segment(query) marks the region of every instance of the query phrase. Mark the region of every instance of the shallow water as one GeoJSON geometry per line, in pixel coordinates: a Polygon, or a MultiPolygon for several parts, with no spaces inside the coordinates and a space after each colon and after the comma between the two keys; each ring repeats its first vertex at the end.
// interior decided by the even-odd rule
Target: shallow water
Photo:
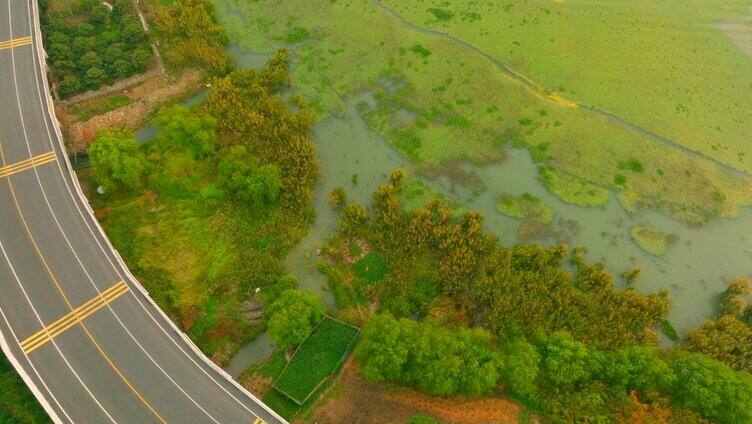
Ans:
{"type": "Polygon", "coordinates": [[[385,182],[388,174],[393,169],[401,167],[410,167],[409,162],[380,138],[373,135],[368,127],[356,110],[356,104],[361,101],[374,101],[368,92],[354,97],[348,102],[344,114],[339,117],[331,117],[323,121],[316,126],[313,133],[313,140],[316,148],[321,174],[317,182],[313,204],[316,214],[316,219],[308,234],[286,258],[285,265],[288,272],[299,278],[301,288],[319,295],[329,308],[335,308],[334,300],[327,287],[326,278],[316,270],[316,251],[337,229],[337,219],[327,199],[332,189],[339,186],[346,188],[348,199],[368,204],[371,195],[379,185],[385,182]],[[353,175],[357,175],[357,185],[352,182],[353,175]]]}
{"type": "MultiPolygon", "coordinates": [[[[508,158],[502,163],[487,166],[461,165],[463,170],[480,178],[486,187],[480,190],[456,184],[446,177],[423,181],[452,200],[484,214],[486,229],[496,234],[503,245],[509,246],[521,242],[517,237],[518,220],[497,213],[495,206],[502,193],[516,195],[529,193],[543,200],[556,214],[552,235],[546,239],[533,241],[546,245],[564,242],[571,246],[584,246],[587,250],[586,258],[592,262],[600,260],[612,273],[618,287],[624,286],[618,274],[639,266],[644,272],[632,285],[643,293],[667,289],[674,305],[668,319],[681,334],[702,323],[705,319],[718,313],[720,294],[730,279],[737,276],[749,276],[752,259],[752,208],[744,208],[737,219],[718,219],[700,228],[691,228],[655,211],[643,211],[630,215],[619,203],[612,192],[610,203],[602,207],[589,208],[566,204],[550,193],[537,178],[537,169],[526,150],[508,148],[508,158]],[[641,250],[630,238],[630,227],[646,223],[663,233],[678,235],[678,240],[664,256],[656,257],[641,250]]],[[[362,101],[374,102],[370,93],[361,93],[347,100],[344,114],[323,121],[315,127],[313,137],[321,170],[313,204],[317,217],[308,234],[285,260],[286,271],[298,277],[301,288],[319,295],[328,307],[335,308],[333,297],[327,287],[326,278],[316,271],[316,251],[336,230],[336,218],[327,200],[328,193],[337,186],[345,187],[349,199],[366,203],[377,186],[385,182],[390,171],[399,167],[413,169],[410,163],[379,136],[373,133],[356,110],[356,105],[362,101]],[[352,174],[358,174],[358,184],[352,184],[352,174]]],[[[243,348],[243,352],[264,349],[264,341],[257,340],[243,348]]],[[[239,358],[232,363],[247,366],[253,363],[239,358]]],[[[404,113],[401,118],[410,120],[410,115],[404,113]]]]}
{"type": "Polygon", "coordinates": [[[269,357],[274,350],[274,345],[267,332],[260,335],[252,342],[242,347],[232,359],[225,369],[233,378],[237,379],[249,366],[262,361],[269,357]]]}

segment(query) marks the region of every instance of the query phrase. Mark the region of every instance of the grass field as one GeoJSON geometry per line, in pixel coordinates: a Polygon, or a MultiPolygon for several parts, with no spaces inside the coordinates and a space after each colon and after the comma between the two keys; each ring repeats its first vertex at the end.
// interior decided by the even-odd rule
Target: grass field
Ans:
{"type": "Polygon", "coordinates": [[[302,404],[326,377],[333,373],[342,362],[347,352],[357,336],[358,332],[356,328],[329,318],[325,318],[311,336],[300,346],[284,371],[275,384],[275,388],[285,393],[298,402],[302,404]]]}
{"type": "Polygon", "coordinates": [[[730,168],[751,169],[744,158],[752,117],[741,105],[750,103],[752,92],[752,63],[711,25],[716,19],[741,13],[739,5],[730,4],[728,8],[683,6],[673,2],[630,7],[629,2],[589,3],[532,2],[509,6],[495,2],[457,2],[451,11],[444,1],[263,1],[217,0],[222,22],[227,27],[231,41],[253,51],[269,51],[281,45],[291,46],[297,90],[311,99],[321,117],[342,112],[345,99],[362,89],[374,92],[375,103],[360,108],[370,126],[425,171],[451,173],[447,168],[457,161],[491,162],[503,159],[503,145],[509,141],[530,150],[549,189],[567,202],[583,205],[603,205],[614,191],[627,209],[654,208],[686,222],[700,224],[715,216],[735,216],[739,206],[752,203],[752,185],[748,176],[736,173],[730,168]],[[666,138],[662,141],[579,105],[590,104],[666,138]],[[680,11],[675,17],[668,14],[673,7],[680,11]]]}

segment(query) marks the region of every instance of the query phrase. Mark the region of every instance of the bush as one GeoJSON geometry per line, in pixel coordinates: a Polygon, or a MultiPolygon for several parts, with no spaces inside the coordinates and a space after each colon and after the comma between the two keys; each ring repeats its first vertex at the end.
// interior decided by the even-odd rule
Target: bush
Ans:
{"type": "Polygon", "coordinates": [[[523,340],[518,340],[507,345],[505,350],[504,365],[503,370],[504,382],[509,391],[515,396],[521,399],[531,400],[535,397],[537,390],[537,381],[539,370],[540,356],[533,345],[523,340]]]}
{"type": "Polygon", "coordinates": [[[590,351],[584,344],[573,339],[568,333],[559,331],[544,339],[539,349],[541,354],[543,374],[550,386],[558,390],[570,390],[591,381],[597,371],[598,359],[595,353],[590,351]]]}
{"type": "Polygon", "coordinates": [[[216,147],[216,121],[210,116],[194,114],[182,105],[178,105],[162,109],[156,118],[155,123],[159,131],[155,137],[162,149],[178,148],[188,150],[196,160],[213,154],[216,147]]]}
{"type": "Polygon", "coordinates": [[[132,190],[138,188],[141,183],[141,177],[145,168],[144,161],[138,145],[132,134],[122,131],[105,131],[100,133],[96,139],[88,148],[87,152],[91,160],[91,176],[95,183],[103,187],[107,191],[123,188],[132,190]]]}
{"type": "Polygon", "coordinates": [[[298,345],[304,341],[324,315],[325,309],[318,297],[298,290],[291,289],[283,291],[280,297],[267,309],[268,323],[268,329],[270,336],[280,349],[287,349],[298,345]]]}
{"type": "Polygon", "coordinates": [[[636,390],[642,393],[653,392],[665,392],[675,382],[675,377],[671,369],[658,354],[655,349],[647,346],[628,346],[606,354],[602,369],[602,376],[605,381],[615,386],[624,387],[625,391],[636,390]]]}

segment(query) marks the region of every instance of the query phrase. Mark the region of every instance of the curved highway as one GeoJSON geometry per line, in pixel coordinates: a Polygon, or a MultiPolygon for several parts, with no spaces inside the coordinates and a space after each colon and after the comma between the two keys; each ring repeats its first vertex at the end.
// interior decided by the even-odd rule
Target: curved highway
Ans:
{"type": "Polygon", "coordinates": [[[0,4],[0,346],[55,423],[214,423],[273,424],[286,422],[203,356],[160,310],[130,273],[103,233],[79,187],[66,156],[47,85],[37,0],[3,0],[0,4]]]}

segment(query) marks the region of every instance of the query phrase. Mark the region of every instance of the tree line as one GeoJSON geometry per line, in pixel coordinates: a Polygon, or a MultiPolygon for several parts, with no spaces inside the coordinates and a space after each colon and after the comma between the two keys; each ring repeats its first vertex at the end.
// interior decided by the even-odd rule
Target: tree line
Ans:
{"type": "Polygon", "coordinates": [[[752,376],[745,372],[737,372],[720,362],[703,355],[677,350],[664,353],[649,345],[631,345],[609,350],[596,349],[576,340],[567,332],[559,331],[530,342],[522,338],[500,345],[496,344],[491,333],[482,329],[446,328],[431,322],[418,322],[406,318],[396,319],[387,313],[371,318],[363,328],[356,354],[362,366],[363,375],[370,380],[396,382],[435,395],[492,395],[504,393],[517,399],[555,422],[624,422],[640,407],[639,397],[659,406],[645,422],[653,422],[662,415],[669,418],[663,422],[700,423],[703,417],[719,423],[745,423],[752,421],[752,376]]]}

